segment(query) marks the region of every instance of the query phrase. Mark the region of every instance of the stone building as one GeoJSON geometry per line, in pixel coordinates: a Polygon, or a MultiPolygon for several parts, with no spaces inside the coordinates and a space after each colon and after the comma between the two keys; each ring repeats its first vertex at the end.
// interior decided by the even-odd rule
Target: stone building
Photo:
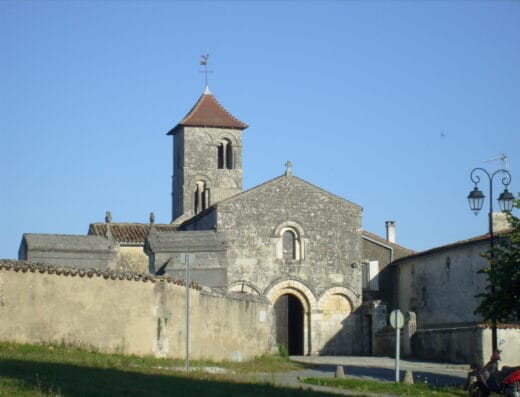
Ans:
{"type": "Polygon", "coordinates": [[[242,192],[242,133],[248,126],[234,117],[221,106],[207,88],[196,104],[181,122],[169,131],[168,135],[173,136],[173,141],[172,216],[172,223],[176,225],[209,207],[211,203],[217,202],[242,192]]]}
{"type": "MultiPolygon", "coordinates": [[[[398,308],[406,313],[412,313],[415,318],[413,329],[403,344],[410,348],[405,353],[428,360],[439,360],[460,363],[469,363],[479,367],[486,363],[491,355],[491,332],[489,324],[483,323],[480,315],[474,314],[479,302],[476,295],[485,291],[487,284],[486,276],[478,272],[490,263],[481,255],[490,248],[490,235],[486,234],[417,253],[394,261],[387,269],[394,281],[387,289],[391,292],[386,299],[390,307],[398,308]]],[[[506,342],[502,355],[502,364],[507,365],[516,365],[520,349],[520,324],[498,324],[498,337],[506,342]]],[[[493,214],[498,238],[507,231],[507,222],[499,221],[504,218],[503,214],[493,214]]]]}
{"type": "Polygon", "coordinates": [[[396,243],[395,226],[395,221],[386,221],[386,239],[365,230],[362,233],[362,248],[364,260],[362,264],[363,276],[362,274],[363,290],[363,301],[386,301],[393,299],[395,291],[393,287],[396,281],[387,266],[394,261],[414,253],[415,252],[396,243]]]}
{"type": "MultiPolygon", "coordinates": [[[[413,252],[395,244],[395,223],[387,223],[387,240],[362,229],[362,207],[326,191],[294,175],[291,163],[287,161],[285,174],[243,192],[242,133],[248,126],[228,112],[207,88],[192,109],[168,134],[173,137],[172,224],[156,224],[152,215],[149,224],[135,223],[113,223],[109,212],[104,223],[91,223],[87,236],[74,236],[78,248],[95,239],[112,255],[94,262],[94,251],[81,250],[81,258],[69,265],[91,260],[91,268],[184,277],[186,255],[191,258],[189,279],[224,294],[249,296],[269,304],[269,310],[264,317],[271,320],[271,338],[266,350],[273,350],[283,344],[291,354],[366,354],[371,352],[371,337],[381,325],[381,320],[371,321],[385,289],[379,279],[388,263],[413,252]]],[[[51,249],[58,264],[67,265],[67,248],[52,244],[53,235],[43,236],[30,235],[22,244],[24,255],[19,259],[31,259],[37,254],[31,241],[40,240],[51,249]]]]}
{"type": "Polygon", "coordinates": [[[167,273],[179,269],[182,262],[180,254],[182,250],[202,257],[197,262],[195,280],[207,285],[222,286],[223,275],[216,269],[222,269],[221,263],[226,263],[226,288],[228,292],[242,292],[266,297],[273,307],[273,341],[286,346],[291,354],[364,354],[364,346],[359,342],[363,329],[363,317],[360,313],[363,295],[363,267],[372,263],[372,291],[379,270],[395,258],[412,252],[389,242],[385,245],[379,237],[362,232],[361,224],[362,208],[293,175],[290,161],[284,174],[249,190],[242,192],[242,134],[247,125],[233,116],[221,106],[207,88],[197,102],[180,123],[168,132],[174,139],[172,222],[177,228],[176,232],[151,234],[146,245],[153,269],[162,269],[167,273]],[[180,235],[187,234],[190,240],[206,241],[211,244],[210,232],[226,237],[226,260],[214,261],[206,266],[208,252],[201,253],[200,244],[182,246],[180,235]],[[157,239],[162,235],[162,248],[157,239]],[[217,278],[212,281],[208,274],[217,278]]]}
{"type": "MultiPolygon", "coordinates": [[[[386,221],[386,239],[362,229],[362,207],[326,191],[294,175],[291,164],[287,161],[285,173],[243,192],[242,134],[248,126],[229,113],[206,88],[193,108],[168,134],[173,140],[172,223],[156,224],[152,213],[149,223],[114,223],[109,212],[103,223],[91,223],[86,236],[25,233],[20,246],[18,262],[0,262],[0,298],[9,297],[10,303],[0,302],[0,314],[25,313],[0,331],[1,339],[25,342],[62,339],[75,342],[76,334],[84,335],[79,342],[95,345],[108,352],[116,348],[139,354],[149,352],[161,356],[182,357],[181,286],[188,262],[199,306],[195,306],[200,327],[193,336],[200,346],[200,358],[207,354],[220,358],[249,357],[285,346],[290,354],[393,354],[394,332],[387,332],[387,308],[404,310],[410,319],[403,332],[402,353],[422,358],[481,364],[489,355],[489,329],[474,312],[477,302],[474,296],[485,288],[485,279],[477,272],[486,264],[481,254],[489,245],[489,236],[484,236],[417,253],[396,244],[395,221],[386,221]],[[65,315],[75,319],[64,326],[40,314],[66,303],[72,307],[78,303],[86,309],[65,315]],[[101,317],[98,328],[114,336],[109,348],[86,325],[101,317]],[[131,280],[144,282],[129,292],[120,286],[131,280]],[[226,341],[229,329],[240,344],[237,349],[226,341]],[[20,289],[28,277],[39,289],[20,289]],[[140,301],[144,311],[134,310],[140,301]],[[141,331],[134,323],[146,330],[144,339],[141,331]],[[73,281],[76,276],[86,281],[73,281]]],[[[519,327],[513,324],[499,329],[500,336],[509,341],[504,360],[513,360],[518,355],[519,327]]],[[[495,230],[507,226],[502,218],[494,218],[495,230]]]]}

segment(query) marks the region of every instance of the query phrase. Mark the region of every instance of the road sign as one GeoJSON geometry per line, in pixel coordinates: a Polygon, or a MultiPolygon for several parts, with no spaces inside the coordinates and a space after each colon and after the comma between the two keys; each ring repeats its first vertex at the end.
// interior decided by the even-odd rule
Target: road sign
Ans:
{"type": "Polygon", "coordinates": [[[399,384],[400,378],[399,364],[400,356],[400,328],[402,328],[404,324],[404,316],[400,310],[393,310],[390,315],[390,323],[392,327],[396,330],[396,338],[395,345],[396,349],[395,360],[395,381],[399,384]]]}
{"type": "Polygon", "coordinates": [[[395,310],[391,312],[390,317],[390,325],[394,328],[402,328],[404,324],[404,317],[401,311],[399,310],[395,310]]]}

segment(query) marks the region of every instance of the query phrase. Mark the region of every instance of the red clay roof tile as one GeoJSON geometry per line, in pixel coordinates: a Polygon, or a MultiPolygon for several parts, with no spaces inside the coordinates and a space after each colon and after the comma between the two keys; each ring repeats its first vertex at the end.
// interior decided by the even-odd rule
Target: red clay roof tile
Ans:
{"type": "MultiPolygon", "coordinates": [[[[150,230],[150,224],[140,223],[110,223],[111,233],[115,241],[119,243],[137,244],[141,245],[144,244],[150,230]]],[[[93,235],[106,236],[106,223],[94,223],[89,225],[89,235],[93,235]]],[[[156,224],[157,231],[161,232],[166,231],[175,231],[176,227],[170,224],[156,224]]]]}
{"type": "Polygon", "coordinates": [[[247,129],[248,125],[239,120],[229,113],[216,99],[207,89],[201,96],[195,105],[176,127],[169,131],[167,135],[173,135],[179,126],[213,127],[239,129],[247,129]]]}

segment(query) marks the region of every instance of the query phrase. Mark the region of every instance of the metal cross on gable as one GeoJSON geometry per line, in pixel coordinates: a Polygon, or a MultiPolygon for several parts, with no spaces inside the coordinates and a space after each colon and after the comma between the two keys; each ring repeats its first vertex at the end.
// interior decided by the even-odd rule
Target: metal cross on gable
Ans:
{"type": "Polygon", "coordinates": [[[204,68],[205,70],[199,72],[205,74],[205,85],[207,88],[208,84],[208,73],[213,73],[213,71],[209,70],[208,69],[208,62],[209,54],[201,55],[200,65],[204,66],[204,68]]]}
{"type": "Polygon", "coordinates": [[[292,173],[292,169],[293,165],[291,161],[289,160],[285,163],[286,169],[286,175],[291,175],[292,173]]]}

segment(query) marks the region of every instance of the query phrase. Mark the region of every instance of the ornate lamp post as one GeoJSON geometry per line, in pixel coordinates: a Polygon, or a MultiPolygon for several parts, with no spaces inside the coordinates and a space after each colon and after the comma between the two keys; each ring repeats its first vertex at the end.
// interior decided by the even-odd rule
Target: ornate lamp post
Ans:
{"type": "MultiPolygon", "coordinates": [[[[481,177],[477,174],[482,174],[488,176],[489,186],[489,228],[491,255],[494,256],[494,239],[493,216],[493,180],[496,175],[502,174],[502,178],[501,182],[504,187],[504,191],[499,196],[498,200],[500,208],[503,212],[507,212],[511,211],[513,207],[514,197],[508,190],[508,187],[511,181],[511,176],[508,170],[502,169],[496,170],[491,174],[483,168],[476,168],[471,171],[470,176],[471,180],[475,185],[474,189],[469,193],[468,198],[470,209],[477,215],[482,208],[485,196],[478,188],[477,186],[481,179],[481,177]]],[[[492,318],[492,351],[497,350],[497,324],[496,319],[492,318]]],[[[492,283],[491,288],[492,295],[495,291],[495,287],[492,283]]],[[[490,265],[494,265],[492,261],[490,265]]]]}

